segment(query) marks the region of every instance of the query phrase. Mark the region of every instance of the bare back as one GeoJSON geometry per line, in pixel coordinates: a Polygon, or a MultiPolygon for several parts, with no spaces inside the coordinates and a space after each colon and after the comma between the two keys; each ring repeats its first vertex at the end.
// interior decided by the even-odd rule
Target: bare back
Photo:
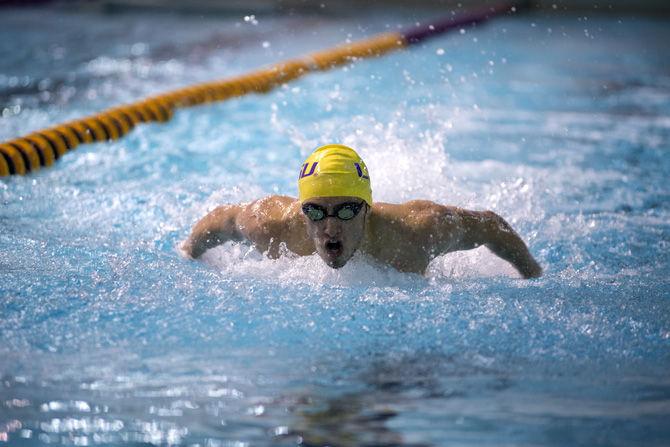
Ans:
{"type": "Polygon", "coordinates": [[[370,214],[366,242],[361,248],[367,254],[381,262],[388,264],[401,271],[423,273],[433,259],[456,248],[464,232],[462,227],[464,222],[457,208],[443,206],[426,200],[415,200],[401,204],[375,203],[370,214]]]}

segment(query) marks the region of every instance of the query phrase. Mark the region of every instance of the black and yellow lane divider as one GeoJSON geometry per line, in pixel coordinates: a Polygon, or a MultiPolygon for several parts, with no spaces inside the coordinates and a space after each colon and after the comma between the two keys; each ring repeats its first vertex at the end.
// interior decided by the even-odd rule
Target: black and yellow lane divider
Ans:
{"type": "Polygon", "coordinates": [[[305,57],[282,62],[235,77],[193,85],[147,98],[134,103],[114,107],[95,114],[34,132],[24,136],[0,143],[0,176],[23,175],[51,165],[65,154],[82,144],[119,139],[139,124],[153,122],[165,122],[171,119],[176,109],[220,101],[252,93],[264,93],[311,72],[327,70],[359,59],[379,56],[391,51],[421,42],[427,38],[456,28],[481,22],[498,15],[514,12],[518,6],[512,3],[506,3],[465,14],[455,15],[430,23],[416,26],[402,32],[383,33],[372,37],[310,54],[305,57]]]}

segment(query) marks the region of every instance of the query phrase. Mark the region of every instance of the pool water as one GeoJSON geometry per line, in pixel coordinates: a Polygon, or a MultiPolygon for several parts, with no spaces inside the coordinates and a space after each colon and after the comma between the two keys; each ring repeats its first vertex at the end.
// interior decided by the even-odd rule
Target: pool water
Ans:
{"type": "MultiPolygon", "coordinates": [[[[0,445],[189,445],[212,446],[326,445],[499,446],[665,446],[670,444],[670,186],[670,68],[667,50],[669,20],[616,15],[555,15],[538,12],[500,19],[430,40],[421,46],[306,77],[268,93],[177,112],[170,123],[141,126],[120,141],[79,147],[49,169],[0,181],[0,445]],[[484,248],[436,258],[425,277],[397,272],[358,255],[340,271],[329,270],[318,257],[267,259],[244,244],[226,244],[207,253],[201,263],[183,259],[177,248],[197,220],[218,204],[247,201],[269,194],[295,195],[299,164],[315,146],[337,141],[357,148],[370,168],[375,200],[397,202],[418,198],[500,213],[518,230],[546,271],[541,279],[526,281],[484,248]]],[[[0,139],[4,140],[62,121],[190,83],[220,78],[444,13],[440,11],[389,10],[383,13],[221,17],[5,9],[0,17],[0,139]]]]}

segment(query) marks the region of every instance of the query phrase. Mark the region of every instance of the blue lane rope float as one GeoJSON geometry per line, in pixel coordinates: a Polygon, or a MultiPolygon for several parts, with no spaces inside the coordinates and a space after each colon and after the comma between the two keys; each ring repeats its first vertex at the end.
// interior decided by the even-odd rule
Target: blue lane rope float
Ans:
{"type": "Polygon", "coordinates": [[[96,114],[37,131],[24,136],[0,143],[0,176],[23,175],[37,171],[42,167],[50,166],[68,152],[82,144],[119,139],[139,124],[151,122],[165,122],[171,119],[176,109],[225,100],[251,93],[264,93],[311,72],[327,70],[363,58],[375,57],[411,45],[419,43],[430,37],[441,34],[457,28],[482,22],[496,16],[513,13],[519,7],[519,3],[505,3],[475,11],[451,16],[426,24],[416,26],[403,31],[378,34],[372,37],[310,54],[305,57],[285,61],[235,77],[193,85],[147,98],[137,102],[108,109],[96,114]]]}

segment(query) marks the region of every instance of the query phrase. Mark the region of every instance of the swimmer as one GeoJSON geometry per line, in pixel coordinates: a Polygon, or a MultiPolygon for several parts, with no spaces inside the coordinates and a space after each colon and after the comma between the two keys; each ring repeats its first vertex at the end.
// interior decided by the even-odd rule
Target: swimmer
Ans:
{"type": "Polygon", "coordinates": [[[524,278],[535,278],[541,276],[543,270],[530,253],[524,242],[504,219],[490,211],[472,211],[424,200],[414,200],[401,204],[373,203],[369,174],[365,164],[356,152],[347,146],[333,144],[317,148],[301,166],[298,183],[299,197],[271,196],[246,204],[222,205],[210,212],[195,225],[190,236],[182,245],[183,252],[191,258],[198,258],[209,249],[229,241],[249,241],[259,250],[274,260],[287,250],[303,257],[317,253],[326,264],[335,269],[343,267],[358,250],[381,263],[389,265],[400,271],[424,274],[430,262],[438,256],[455,251],[472,249],[484,245],[501,258],[511,263],[524,278]]]}

